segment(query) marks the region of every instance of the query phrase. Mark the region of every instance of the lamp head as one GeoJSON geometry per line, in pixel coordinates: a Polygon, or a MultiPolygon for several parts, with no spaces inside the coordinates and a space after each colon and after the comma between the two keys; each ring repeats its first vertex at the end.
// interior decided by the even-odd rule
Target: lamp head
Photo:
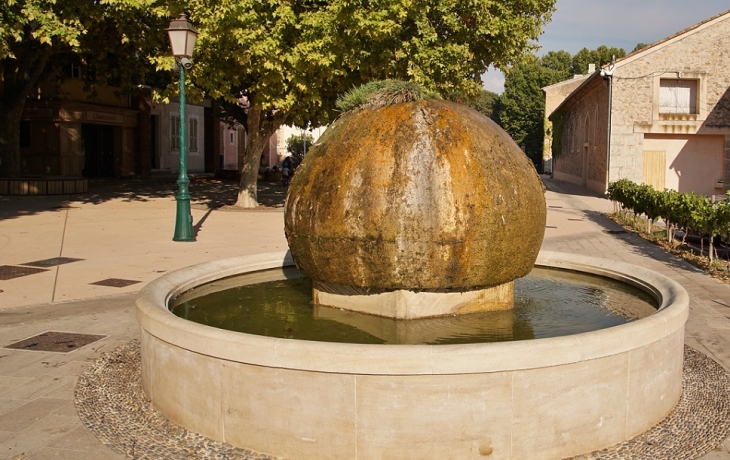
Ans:
{"type": "Polygon", "coordinates": [[[171,21],[168,29],[166,29],[170,42],[172,50],[172,54],[179,59],[184,58],[188,59],[192,57],[198,32],[197,31],[185,13],[181,13],[178,18],[171,21]]]}

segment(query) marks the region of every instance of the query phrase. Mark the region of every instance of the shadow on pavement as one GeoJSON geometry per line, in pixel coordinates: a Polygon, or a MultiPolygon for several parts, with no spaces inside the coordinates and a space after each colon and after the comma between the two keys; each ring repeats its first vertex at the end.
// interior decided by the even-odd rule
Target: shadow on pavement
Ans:
{"type": "MultiPolygon", "coordinates": [[[[88,193],[73,195],[41,196],[0,196],[0,219],[10,219],[43,212],[68,209],[80,204],[100,204],[113,200],[120,200],[124,202],[146,202],[155,199],[167,199],[174,201],[179,188],[175,177],[158,177],[151,179],[98,179],[89,181],[88,193]]],[[[214,209],[223,207],[238,210],[232,207],[236,201],[238,190],[238,181],[217,179],[207,175],[191,175],[189,187],[191,198],[191,206],[197,209],[214,209]]],[[[258,181],[258,197],[259,205],[264,208],[283,208],[286,197],[287,189],[276,182],[258,181]]]]}

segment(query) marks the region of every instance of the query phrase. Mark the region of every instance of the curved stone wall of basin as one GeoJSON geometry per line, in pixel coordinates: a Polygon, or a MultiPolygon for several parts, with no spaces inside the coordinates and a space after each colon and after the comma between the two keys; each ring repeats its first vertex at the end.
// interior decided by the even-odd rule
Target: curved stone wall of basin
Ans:
{"type": "Polygon", "coordinates": [[[511,342],[458,345],[374,345],[329,343],[272,338],[216,329],[176,317],[167,309],[168,300],[194,287],[220,278],[294,264],[287,252],[255,255],[209,262],[169,273],[143,288],[137,300],[137,315],[141,325],[142,387],[156,409],[172,421],[200,434],[238,446],[293,459],[425,459],[429,458],[556,459],[600,449],[630,438],[660,422],[673,408],[681,395],[684,326],[688,313],[688,296],[679,284],[649,270],[619,262],[542,251],[535,265],[590,273],[632,284],[652,294],[661,306],[656,314],[637,321],[593,332],[561,337],[511,342]]]}

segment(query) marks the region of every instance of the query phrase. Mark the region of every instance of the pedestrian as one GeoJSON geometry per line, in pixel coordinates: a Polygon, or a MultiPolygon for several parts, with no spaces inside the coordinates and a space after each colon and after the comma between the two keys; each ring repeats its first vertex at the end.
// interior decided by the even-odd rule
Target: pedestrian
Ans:
{"type": "Polygon", "coordinates": [[[289,181],[290,175],[292,168],[292,163],[290,157],[288,157],[283,161],[282,166],[282,186],[287,186],[289,185],[289,181]]]}

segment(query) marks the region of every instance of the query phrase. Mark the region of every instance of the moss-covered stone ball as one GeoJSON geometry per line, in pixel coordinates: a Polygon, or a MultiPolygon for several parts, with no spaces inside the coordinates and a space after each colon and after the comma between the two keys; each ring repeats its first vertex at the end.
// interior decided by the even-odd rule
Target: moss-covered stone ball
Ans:
{"type": "Polygon", "coordinates": [[[506,283],[530,273],[538,254],[544,234],[546,211],[543,186],[531,162],[506,133],[487,117],[464,105],[440,100],[421,100],[376,108],[367,108],[347,113],[334,122],[310,150],[296,172],[289,188],[285,212],[285,231],[291,252],[299,269],[315,281],[374,290],[478,289],[506,283]]]}

